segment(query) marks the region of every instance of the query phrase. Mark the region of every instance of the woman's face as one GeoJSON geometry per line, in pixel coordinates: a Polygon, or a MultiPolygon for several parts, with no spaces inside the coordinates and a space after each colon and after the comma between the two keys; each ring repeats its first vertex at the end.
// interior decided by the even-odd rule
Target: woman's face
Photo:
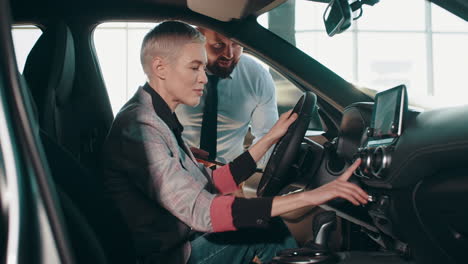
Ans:
{"type": "Polygon", "coordinates": [[[207,77],[205,72],[205,68],[207,63],[207,58],[204,44],[200,43],[189,43],[182,46],[182,47],[177,53],[173,61],[169,61],[165,80],[168,94],[171,96],[171,101],[175,102],[177,107],[178,104],[185,104],[191,106],[195,106],[199,104],[200,98],[203,94],[204,86],[207,82],[207,77]]]}

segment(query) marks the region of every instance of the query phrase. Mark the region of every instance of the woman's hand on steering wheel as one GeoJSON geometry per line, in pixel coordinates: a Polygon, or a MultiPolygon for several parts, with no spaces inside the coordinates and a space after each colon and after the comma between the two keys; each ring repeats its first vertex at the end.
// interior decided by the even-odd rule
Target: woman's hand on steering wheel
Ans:
{"type": "Polygon", "coordinates": [[[298,115],[295,113],[291,114],[293,110],[289,110],[281,115],[279,119],[266,135],[263,137],[255,144],[249,149],[249,151],[253,159],[257,162],[268,150],[272,145],[276,144],[281,137],[287,132],[290,125],[297,119],[298,115]]]}
{"type": "Polygon", "coordinates": [[[290,110],[282,114],[278,120],[275,124],[265,136],[271,140],[273,144],[276,144],[281,137],[285,135],[288,130],[289,126],[297,119],[298,115],[297,113],[292,113],[293,109],[290,110]]]}
{"type": "MultiPolygon", "coordinates": [[[[316,108],[317,96],[311,92],[305,92],[298,101],[292,111],[283,114],[277,124],[278,128],[273,128],[269,133],[273,135],[275,140],[270,143],[276,143],[258,186],[257,191],[257,196],[262,197],[275,196],[285,186],[289,183],[292,178],[288,172],[293,163],[297,158],[300,148],[302,142],[309,126],[312,113],[316,108]]],[[[269,138],[267,133],[263,138],[269,138]]]]}

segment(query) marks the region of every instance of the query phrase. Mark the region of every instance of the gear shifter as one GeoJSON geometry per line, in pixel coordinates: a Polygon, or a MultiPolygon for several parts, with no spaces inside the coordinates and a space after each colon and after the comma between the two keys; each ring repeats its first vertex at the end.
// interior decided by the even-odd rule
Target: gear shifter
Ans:
{"type": "Polygon", "coordinates": [[[314,240],[305,243],[304,247],[310,247],[308,248],[323,250],[328,251],[328,242],[330,238],[331,232],[336,229],[336,213],[333,211],[325,211],[315,216],[313,223],[313,230],[314,240]]]}
{"type": "Polygon", "coordinates": [[[336,263],[337,259],[336,255],[328,251],[328,243],[331,233],[336,227],[336,213],[333,211],[325,211],[315,216],[313,223],[313,229],[314,239],[305,243],[302,248],[291,249],[280,251],[274,259],[272,263],[277,264],[287,264],[310,263],[318,263],[327,264],[336,263]]]}

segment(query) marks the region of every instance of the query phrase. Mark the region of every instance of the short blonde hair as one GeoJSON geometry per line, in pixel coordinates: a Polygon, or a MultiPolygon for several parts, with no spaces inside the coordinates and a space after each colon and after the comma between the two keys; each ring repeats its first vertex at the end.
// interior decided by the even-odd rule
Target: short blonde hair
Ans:
{"type": "Polygon", "coordinates": [[[140,60],[144,71],[148,78],[151,76],[151,66],[153,59],[157,56],[171,60],[176,58],[178,52],[183,45],[190,43],[205,43],[205,37],[198,30],[183,22],[177,21],[166,21],[158,25],[145,35],[141,48],[140,55],[140,60]]]}

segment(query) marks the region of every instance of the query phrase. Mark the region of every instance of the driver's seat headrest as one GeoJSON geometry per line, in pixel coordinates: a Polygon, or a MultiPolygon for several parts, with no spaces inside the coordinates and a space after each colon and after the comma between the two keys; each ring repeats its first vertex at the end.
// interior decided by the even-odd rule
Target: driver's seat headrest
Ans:
{"type": "Polygon", "coordinates": [[[57,133],[56,128],[56,122],[55,118],[57,109],[68,103],[72,91],[75,74],[75,51],[73,38],[70,30],[64,22],[53,24],[45,30],[32,49],[27,58],[24,69],[23,74],[28,84],[37,107],[40,125],[46,132],[55,137],[57,133]]]}

